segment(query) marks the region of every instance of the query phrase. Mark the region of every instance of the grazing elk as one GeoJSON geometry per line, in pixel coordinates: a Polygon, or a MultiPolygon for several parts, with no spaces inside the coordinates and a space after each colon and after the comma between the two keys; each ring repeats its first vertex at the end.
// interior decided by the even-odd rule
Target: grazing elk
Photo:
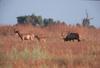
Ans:
{"type": "Polygon", "coordinates": [[[39,35],[35,35],[35,37],[38,41],[45,42],[46,42],[46,38],[44,37],[40,37],[39,35]]]}
{"type": "Polygon", "coordinates": [[[22,40],[33,40],[34,38],[34,34],[23,34],[18,31],[15,31],[15,33],[17,33],[22,40]]]}
{"type": "Polygon", "coordinates": [[[79,41],[78,42],[80,41],[79,36],[79,34],[77,33],[71,33],[73,32],[69,33],[68,34],[64,39],[64,41],[69,41],[73,40],[74,42],[75,39],[79,41]]]}

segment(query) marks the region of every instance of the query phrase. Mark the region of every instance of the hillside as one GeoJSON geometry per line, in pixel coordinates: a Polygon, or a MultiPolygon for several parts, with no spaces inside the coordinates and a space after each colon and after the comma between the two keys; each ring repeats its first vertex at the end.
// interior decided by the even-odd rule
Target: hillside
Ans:
{"type": "Polygon", "coordinates": [[[31,25],[24,25],[4,26],[0,26],[0,68],[100,68],[100,29],[96,29],[83,27],[81,26],[79,27],[66,25],[64,24],[54,24],[56,25],[52,25],[45,27],[34,27],[31,25]],[[21,39],[18,35],[14,33],[14,30],[17,30],[24,34],[25,33],[31,33],[39,36],[40,40],[39,40],[36,38],[33,39],[35,40],[21,40],[21,39]],[[76,39],[73,43],[73,41],[68,41],[64,42],[63,38],[66,36],[69,31],[71,32],[75,32],[79,33],[81,42],[78,42],[76,39]]]}

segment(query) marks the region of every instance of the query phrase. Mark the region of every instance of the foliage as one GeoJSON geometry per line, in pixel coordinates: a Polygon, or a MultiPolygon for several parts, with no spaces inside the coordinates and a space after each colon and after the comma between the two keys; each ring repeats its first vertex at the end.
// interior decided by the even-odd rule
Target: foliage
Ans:
{"type": "Polygon", "coordinates": [[[95,27],[94,25],[90,25],[90,19],[86,18],[84,18],[82,24],[84,27],[92,28],[96,28],[95,27]]]}
{"type": "Polygon", "coordinates": [[[17,20],[18,24],[23,24],[30,23],[34,26],[38,26],[36,25],[42,26],[46,26],[50,24],[54,24],[55,23],[53,19],[51,18],[47,18],[49,19],[45,18],[43,20],[42,16],[37,16],[33,14],[31,15],[25,16],[21,16],[17,17],[17,20]]]}
{"type": "Polygon", "coordinates": [[[20,16],[16,18],[18,19],[17,20],[18,24],[22,24],[25,23],[26,16],[20,16]]]}
{"type": "Polygon", "coordinates": [[[83,26],[87,26],[87,28],[90,24],[90,19],[86,18],[84,18],[82,24],[83,26]]]}
{"type": "Polygon", "coordinates": [[[43,22],[44,22],[44,26],[50,25],[51,24],[55,24],[54,20],[51,18],[47,19],[45,18],[43,22]]]}

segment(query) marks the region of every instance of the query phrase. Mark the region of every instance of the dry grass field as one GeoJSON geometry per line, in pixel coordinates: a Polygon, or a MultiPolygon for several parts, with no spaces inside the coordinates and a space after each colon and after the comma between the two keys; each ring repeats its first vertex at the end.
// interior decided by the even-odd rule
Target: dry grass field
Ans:
{"type": "Polygon", "coordinates": [[[6,26],[0,26],[0,68],[100,68],[100,29],[88,28],[80,26],[80,27],[66,25],[64,24],[54,24],[56,25],[52,25],[45,27],[34,27],[31,25],[20,25],[10,26],[4,25],[6,26]],[[33,39],[35,40],[21,40],[19,36],[18,35],[14,33],[14,29],[18,30],[22,33],[32,33],[39,36],[40,40],[39,40],[36,38],[33,39]],[[67,34],[70,30],[70,32],[75,32],[79,33],[81,42],[78,42],[76,39],[73,43],[73,41],[66,41],[66,43],[63,39],[67,34]]]}

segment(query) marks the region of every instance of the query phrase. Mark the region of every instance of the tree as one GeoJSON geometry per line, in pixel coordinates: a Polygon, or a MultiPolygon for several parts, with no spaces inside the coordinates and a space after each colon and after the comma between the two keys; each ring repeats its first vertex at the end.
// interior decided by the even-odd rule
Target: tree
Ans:
{"type": "Polygon", "coordinates": [[[48,24],[48,19],[45,18],[43,21],[44,22],[44,26],[47,26],[48,24]]]}
{"type": "Polygon", "coordinates": [[[25,23],[32,23],[33,21],[31,20],[33,20],[31,16],[26,16],[25,23]]]}
{"type": "Polygon", "coordinates": [[[41,27],[42,26],[44,25],[43,21],[42,16],[37,16],[38,23],[41,27]]]}
{"type": "Polygon", "coordinates": [[[48,19],[49,23],[49,24],[53,24],[54,22],[52,18],[50,18],[48,19]]]}
{"type": "Polygon", "coordinates": [[[22,24],[25,23],[26,16],[20,16],[16,18],[18,19],[17,20],[18,24],[22,24]]]}
{"type": "Polygon", "coordinates": [[[86,27],[89,27],[90,25],[90,20],[94,18],[89,18],[87,11],[86,9],[86,18],[83,19],[82,25],[86,27]]]}
{"type": "Polygon", "coordinates": [[[84,18],[82,24],[83,26],[87,26],[87,28],[90,24],[90,19],[86,18],[84,18]]]}
{"type": "Polygon", "coordinates": [[[43,20],[42,16],[37,16],[34,14],[26,16],[21,16],[17,17],[17,20],[18,24],[23,24],[30,23],[34,26],[38,25],[41,26],[47,26],[51,24],[55,24],[57,22],[54,22],[53,18],[44,18],[43,20]]]}

